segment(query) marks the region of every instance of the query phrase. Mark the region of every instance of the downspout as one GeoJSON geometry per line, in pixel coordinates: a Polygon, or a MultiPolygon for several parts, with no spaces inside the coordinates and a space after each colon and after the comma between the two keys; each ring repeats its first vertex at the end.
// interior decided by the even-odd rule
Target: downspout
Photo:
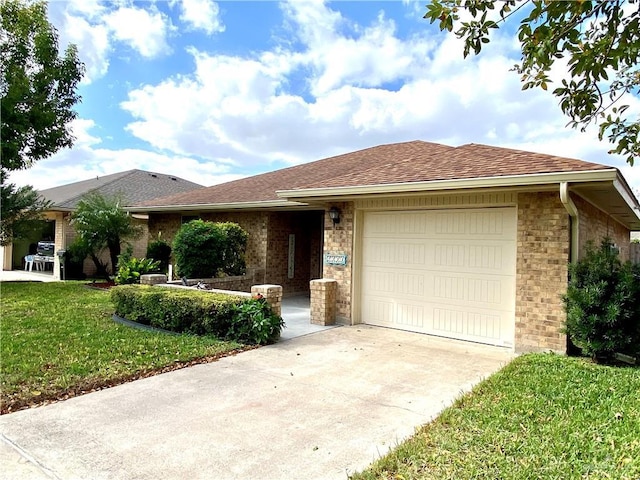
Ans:
{"type": "Polygon", "coordinates": [[[568,182],[560,182],[560,198],[570,217],[570,235],[571,239],[570,254],[570,259],[571,263],[575,263],[578,259],[579,245],[579,217],[577,208],[571,199],[569,193],[569,187],[568,182]]]}

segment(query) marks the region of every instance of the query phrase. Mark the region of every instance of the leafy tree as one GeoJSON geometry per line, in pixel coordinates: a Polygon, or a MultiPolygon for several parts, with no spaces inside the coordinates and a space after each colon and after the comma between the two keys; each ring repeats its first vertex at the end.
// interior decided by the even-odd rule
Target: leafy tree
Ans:
{"type": "Polygon", "coordinates": [[[2,209],[0,243],[4,245],[27,234],[42,217],[42,213],[50,204],[43,200],[32,187],[18,187],[6,182],[8,172],[27,168],[35,162],[51,155],[61,148],[71,146],[74,140],[68,128],[68,123],[78,115],[72,108],[80,98],[75,89],[84,72],[84,66],[78,59],[76,46],[71,45],[59,56],[57,31],[47,20],[47,4],[41,1],[27,2],[20,0],[0,0],[0,6],[0,143],[0,180],[2,209]]]}
{"type": "Polygon", "coordinates": [[[50,206],[51,203],[41,198],[38,193],[31,186],[17,187],[13,184],[3,184],[0,185],[0,245],[6,245],[11,243],[13,239],[27,238],[41,226],[42,212],[50,206]]]}
{"type": "Polygon", "coordinates": [[[2,169],[10,171],[27,168],[37,161],[50,156],[61,148],[71,146],[74,139],[68,128],[71,121],[78,116],[73,107],[80,99],[76,88],[84,73],[84,67],[78,58],[76,45],[71,45],[59,56],[57,30],[47,21],[47,3],[42,1],[28,2],[21,0],[1,0],[0,5],[0,64],[2,68],[2,78],[0,86],[2,155],[2,169]]]}
{"type": "Polygon", "coordinates": [[[440,30],[452,31],[465,42],[464,58],[470,53],[479,54],[484,44],[490,43],[490,33],[516,14],[523,16],[517,31],[522,53],[520,63],[513,68],[520,75],[524,90],[535,87],[547,90],[551,81],[549,73],[557,61],[567,61],[568,72],[553,91],[564,114],[570,118],[569,125],[584,131],[588,125],[600,123],[599,134],[600,140],[606,135],[614,146],[609,152],[624,155],[631,166],[640,154],[640,119],[627,112],[629,106],[619,102],[625,94],[637,95],[640,87],[640,10],[634,5],[635,1],[615,0],[583,1],[512,0],[497,2],[490,0],[431,0],[424,17],[432,22],[439,21],[440,30]],[[497,14],[490,18],[489,12],[497,8],[497,14]]]}
{"type": "Polygon", "coordinates": [[[121,244],[124,240],[138,237],[141,233],[140,228],[134,224],[131,217],[120,207],[120,200],[116,197],[106,197],[94,191],[84,195],[78,203],[75,211],[71,216],[71,222],[77,232],[76,247],[85,249],[93,260],[99,272],[105,273],[105,266],[99,261],[99,253],[108,248],[111,265],[111,272],[114,273],[118,262],[118,257],[121,253],[121,244]]]}

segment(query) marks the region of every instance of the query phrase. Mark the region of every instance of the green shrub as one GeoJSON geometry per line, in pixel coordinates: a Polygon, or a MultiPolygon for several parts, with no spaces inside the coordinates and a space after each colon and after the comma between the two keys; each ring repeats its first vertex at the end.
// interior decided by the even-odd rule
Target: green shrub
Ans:
{"type": "Polygon", "coordinates": [[[245,264],[244,257],[248,235],[238,225],[230,223],[216,223],[199,220],[194,220],[183,225],[176,235],[173,242],[173,252],[176,262],[178,276],[193,278],[202,278],[217,277],[221,275],[232,275],[243,274],[245,270],[245,264]]]}
{"type": "Polygon", "coordinates": [[[150,258],[159,262],[158,272],[163,273],[167,273],[171,255],[172,249],[170,245],[166,242],[160,239],[158,239],[149,243],[147,247],[146,258],[150,258]]]}
{"type": "Polygon", "coordinates": [[[168,330],[193,334],[214,336],[251,344],[265,344],[276,340],[284,324],[281,318],[273,314],[269,305],[265,301],[189,289],[175,289],[137,285],[123,285],[111,289],[111,298],[115,306],[116,315],[137,322],[168,330]]]}
{"type": "Polygon", "coordinates": [[[269,303],[264,298],[259,299],[252,299],[237,306],[233,315],[229,331],[227,335],[227,339],[234,340],[242,343],[257,344],[266,344],[275,342],[279,337],[284,324],[283,319],[279,316],[274,314],[269,303]]]}
{"type": "Polygon", "coordinates": [[[157,272],[159,267],[160,262],[149,258],[144,258],[140,259],[121,255],[118,262],[118,270],[115,279],[115,283],[119,285],[128,284],[140,283],[140,276],[152,272],[157,272]]]}
{"type": "Polygon", "coordinates": [[[604,239],[599,249],[595,249],[592,243],[588,245],[585,257],[569,267],[570,280],[567,292],[563,299],[567,315],[566,324],[566,332],[570,338],[585,354],[597,359],[606,359],[616,352],[637,354],[640,344],[640,269],[629,262],[624,264],[619,260],[617,251],[609,239],[604,239]]]}
{"type": "Polygon", "coordinates": [[[225,237],[225,244],[222,262],[223,262],[222,271],[226,274],[231,276],[240,275],[244,275],[246,271],[245,254],[248,235],[238,224],[230,222],[218,224],[225,237]]]}

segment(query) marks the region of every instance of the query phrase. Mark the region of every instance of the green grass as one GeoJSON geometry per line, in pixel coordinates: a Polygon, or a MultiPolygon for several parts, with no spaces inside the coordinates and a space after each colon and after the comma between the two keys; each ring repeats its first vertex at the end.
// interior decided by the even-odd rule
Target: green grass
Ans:
{"type": "Polygon", "coordinates": [[[480,384],[470,393],[462,397],[434,421],[418,430],[415,435],[361,473],[354,475],[353,479],[621,479],[640,480],[640,369],[596,365],[587,360],[548,354],[530,354],[518,358],[506,367],[480,384]]]}
{"type": "Polygon", "coordinates": [[[108,292],[89,288],[78,282],[54,283],[4,283],[0,283],[0,352],[2,413],[51,400],[63,398],[148,375],[214,359],[244,347],[236,343],[223,342],[214,338],[148,332],[117,324],[111,318],[114,309],[108,292]]]}

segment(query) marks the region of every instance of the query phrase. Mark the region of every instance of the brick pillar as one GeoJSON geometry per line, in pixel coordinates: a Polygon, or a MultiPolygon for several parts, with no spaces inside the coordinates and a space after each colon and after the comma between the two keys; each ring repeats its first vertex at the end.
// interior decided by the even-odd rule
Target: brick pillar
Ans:
{"type": "Polygon", "coordinates": [[[140,276],[140,283],[144,285],[148,285],[167,284],[167,275],[161,274],[145,274],[140,276]]]}
{"type": "Polygon", "coordinates": [[[267,284],[263,285],[255,285],[251,287],[251,295],[255,297],[259,294],[271,305],[272,310],[276,315],[281,316],[282,310],[281,306],[282,302],[283,288],[279,285],[274,285],[267,284]]]}
{"type": "Polygon", "coordinates": [[[333,279],[317,279],[310,281],[310,315],[312,324],[325,325],[334,325],[336,320],[337,292],[337,281],[333,279]]]}

